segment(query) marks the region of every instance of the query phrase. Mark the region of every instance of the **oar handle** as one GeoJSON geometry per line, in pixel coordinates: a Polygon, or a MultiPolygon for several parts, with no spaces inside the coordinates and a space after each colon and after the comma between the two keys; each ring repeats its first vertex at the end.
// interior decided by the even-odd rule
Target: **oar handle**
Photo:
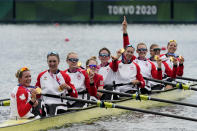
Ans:
{"type": "Polygon", "coordinates": [[[0,102],[5,101],[11,100],[8,98],[5,99],[1,99],[0,102]]]}
{"type": "Polygon", "coordinates": [[[122,83],[110,85],[105,85],[104,88],[109,88],[122,86],[129,85],[133,85],[133,83],[131,82],[127,83],[122,83]]]}
{"type": "Polygon", "coordinates": [[[188,90],[192,90],[197,91],[197,88],[194,88],[189,85],[190,84],[176,83],[177,84],[174,83],[162,80],[159,80],[151,78],[144,77],[145,80],[148,80],[160,83],[171,85],[176,87],[180,89],[188,90]]]}
{"type": "Polygon", "coordinates": [[[177,76],[176,79],[179,79],[191,81],[197,81],[197,79],[185,77],[177,76]]]}

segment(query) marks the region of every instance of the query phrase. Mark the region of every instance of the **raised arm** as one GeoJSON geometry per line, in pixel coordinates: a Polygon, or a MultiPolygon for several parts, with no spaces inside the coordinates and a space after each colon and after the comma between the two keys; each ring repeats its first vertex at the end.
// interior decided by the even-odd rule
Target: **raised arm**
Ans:
{"type": "Polygon", "coordinates": [[[127,24],[128,26],[126,18],[124,15],[124,19],[122,23],[123,39],[123,48],[127,47],[127,45],[131,44],[129,43],[129,39],[127,31],[127,24]]]}

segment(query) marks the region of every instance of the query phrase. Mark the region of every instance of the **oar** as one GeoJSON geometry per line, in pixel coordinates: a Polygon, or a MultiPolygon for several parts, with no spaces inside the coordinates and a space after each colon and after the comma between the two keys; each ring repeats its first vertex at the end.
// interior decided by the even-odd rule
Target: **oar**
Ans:
{"type": "Polygon", "coordinates": [[[123,83],[115,84],[115,83],[112,85],[104,85],[108,88],[111,87],[115,87],[127,85],[133,85],[133,83],[131,82],[127,82],[129,83],[123,83]]]}
{"type": "Polygon", "coordinates": [[[185,77],[177,76],[176,79],[179,79],[191,81],[197,81],[197,79],[185,77]]]}
{"type": "Polygon", "coordinates": [[[1,99],[0,102],[0,106],[9,106],[10,104],[10,99],[1,99]]]}
{"type": "Polygon", "coordinates": [[[1,99],[0,102],[10,100],[9,98],[5,99],[1,99]]]}
{"type": "Polygon", "coordinates": [[[169,117],[180,119],[186,120],[193,121],[197,122],[197,119],[195,118],[181,116],[170,114],[157,112],[141,109],[140,109],[129,107],[118,105],[112,103],[100,101],[94,101],[86,100],[75,98],[65,96],[65,97],[60,96],[56,95],[46,94],[41,94],[48,97],[50,97],[64,99],[68,100],[81,102],[93,104],[99,106],[97,107],[108,108],[114,108],[123,109],[127,110],[140,112],[145,113],[151,114],[164,116],[169,117]]]}
{"type": "MultiPolygon", "coordinates": [[[[168,100],[156,98],[152,98],[151,96],[141,95],[139,95],[142,101],[143,100],[150,100],[154,101],[163,102],[167,103],[180,105],[193,107],[197,107],[197,105],[195,104],[193,104],[181,102],[168,100]]],[[[130,97],[134,99],[138,98],[137,97],[137,95],[135,94],[123,93],[114,91],[104,90],[96,90],[99,92],[113,94],[123,96],[130,97]]]]}
{"type": "Polygon", "coordinates": [[[153,81],[156,82],[170,85],[174,86],[180,89],[188,90],[192,90],[197,91],[197,88],[194,88],[189,85],[190,84],[176,83],[170,82],[162,80],[159,80],[151,78],[144,77],[145,80],[153,81]]]}

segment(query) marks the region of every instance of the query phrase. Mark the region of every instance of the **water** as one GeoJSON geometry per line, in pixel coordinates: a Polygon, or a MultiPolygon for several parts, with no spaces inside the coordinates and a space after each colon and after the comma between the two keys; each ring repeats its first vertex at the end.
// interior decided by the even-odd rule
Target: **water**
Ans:
{"type": "MultiPolygon", "coordinates": [[[[15,77],[16,69],[26,66],[31,69],[32,77],[32,85],[35,84],[38,73],[47,69],[46,56],[48,52],[55,51],[59,53],[61,61],[59,67],[62,71],[68,67],[65,61],[67,53],[74,51],[78,53],[81,62],[84,63],[91,56],[98,56],[98,52],[100,48],[105,47],[109,48],[112,52],[113,55],[116,50],[122,47],[122,37],[121,24],[113,25],[95,25],[91,26],[87,25],[64,25],[56,26],[52,24],[50,25],[0,25],[1,30],[0,31],[0,62],[1,60],[0,69],[0,79],[1,87],[0,94],[0,99],[8,98],[10,93],[17,83],[17,79],[15,77]],[[70,42],[65,42],[65,38],[69,38],[70,42]]],[[[197,57],[197,52],[195,51],[197,40],[196,36],[197,32],[197,25],[128,25],[128,31],[131,43],[135,45],[140,42],[145,42],[149,47],[152,43],[156,43],[162,46],[166,46],[168,41],[174,39],[178,42],[178,49],[177,53],[185,57],[185,69],[184,76],[196,78],[197,71],[196,69],[197,61],[195,61],[197,57]]],[[[142,131],[147,130],[155,131],[159,130],[164,131],[189,131],[197,129],[197,123],[186,121],[163,117],[139,113],[132,114],[128,113],[121,116],[104,119],[90,124],[77,124],[65,129],[68,130],[109,130],[113,131],[120,130],[142,131]]],[[[170,106],[168,107],[153,109],[152,110],[165,112],[188,116],[195,117],[197,112],[195,108],[191,108],[180,106],[170,106]]],[[[9,107],[0,107],[0,122],[9,118],[9,107]]],[[[196,94],[183,101],[197,104],[196,94]]],[[[59,130],[65,130],[64,128],[59,130]]]]}

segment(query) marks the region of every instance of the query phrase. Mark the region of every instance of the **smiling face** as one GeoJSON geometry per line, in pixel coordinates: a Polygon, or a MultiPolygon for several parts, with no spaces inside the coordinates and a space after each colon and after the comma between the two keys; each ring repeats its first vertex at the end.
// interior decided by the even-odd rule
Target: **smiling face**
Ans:
{"type": "Polygon", "coordinates": [[[99,55],[99,59],[101,62],[101,64],[105,63],[109,63],[108,62],[110,59],[110,55],[108,51],[107,50],[103,50],[101,51],[100,51],[99,55]]]}
{"type": "Polygon", "coordinates": [[[147,48],[145,44],[138,44],[136,52],[138,53],[138,57],[145,58],[147,53],[147,48]]]}
{"type": "Polygon", "coordinates": [[[156,55],[160,56],[158,55],[160,55],[160,50],[161,50],[158,45],[153,46],[150,50],[150,56],[153,57],[156,55]]]}
{"type": "Polygon", "coordinates": [[[31,76],[30,71],[24,71],[23,73],[22,71],[22,76],[23,77],[19,78],[19,84],[20,84],[27,87],[30,86],[31,82],[31,76]]]}
{"type": "Polygon", "coordinates": [[[69,68],[77,68],[77,64],[79,59],[78,60],[78,55],[76,53],[72,53],[67,56],[67,61],[66,59],[68,66],[69,64],[69,68]]]}
{"type": "Polygon", "coordinates": [[[126,59],[127,60],[131,60],[131,59],[134,54],[134,48],[132,47],[127,47],[125,51],[124,50],[124,55],[126,59]]]}
{"type": "Polygon", "coordinates": [[[168,53],[175,53],[177,48],[177,43],[174,41],[170,42],[169,42],[167,47],[168,51],[168,53]]]}
{"type": "Polygon", "coordinates": [[[48,56],[47,61],[49,68],[50,71],[55,73],[57,71],[58,67],[59,61],[57,57],[58,56],[48,56]]]}
{"type": "Polygon", "coordinates": [[[92,70],[96,70],[97,68],[97,62],[94,60],[90,60],[87,66],[86,67],[86,68],[90,68],[92,70]]]}

